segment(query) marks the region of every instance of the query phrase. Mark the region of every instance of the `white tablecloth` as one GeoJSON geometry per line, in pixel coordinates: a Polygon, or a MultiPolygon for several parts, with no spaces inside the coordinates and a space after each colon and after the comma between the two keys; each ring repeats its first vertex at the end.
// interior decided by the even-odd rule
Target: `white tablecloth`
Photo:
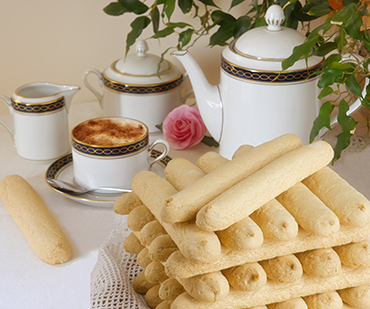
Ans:
{"type": "MultiPolygon", "coordinates": [[[[64,264],[55,266],[49,265],[39,259],[30,247],[27,241],[0,200],[0,309],[56,309],[60,308],[79,309],[90,308],[90,274],[96,262],[100,245],[106,240],[112,229],[114,214],[111,208],[99,208],[86,206],[66,198],[51,190],[45,182],[44,175],[49,164],[36,164],[27,162],[18,157],[10,137],[4,129],[0,128],[0,179],[10,174],[18,174],[25,178],[35,189],[43,199],[66,233],[69,238],[73,248],[73,255],[72,260],[64,264]]],[[[351,147],[333,167],[348,181],[368,198],[370,198],[370,146],[362,150],[357,144],[351,147]]],[[[70,127],[83,120],[99,115],[98,103],[72,104],[70,115],[70,127]]],[[[171,151],[170,157],[184,157],[193,162],[203,153],[215,149],[201,144],[187,151],[171,151]]],[[[12,120],[10,115],[0,115],[0,118],[11,126],[12,120]]]]}
{"type": "MultiPolygon", "coordinates": [[[[90,274],[96,262],[99,248],[112,230],[114,214],[112,208],[100,208],[83,205],[67,198],[50,189],[44,180],[45,173],[50,163],[40,164],[30,163],[18,157],[10,136],[5,129],[0,127],[0,180],[11,174],[18,174],[27,180],[40,195],[63,229],[71,242],[73,254],[72,260],[64,264],[53,266],[44,262],[33,252],[24,236],[0,200],[0,309],[67,309],[79,309],[90,308],[90,274]]],[[[97,103],[76,104],[71,106],[69,121],[71,127],[83,120],[100,115],[100,109],[97,103]]],[[[171,151],[170,156],[180,156],[194,159],[210,148],[204,144],[197,146],[189,151],[171,151]]],[[[0,115],[0,119],[12,127],[12,119],[10,114],[0,115]]]]}

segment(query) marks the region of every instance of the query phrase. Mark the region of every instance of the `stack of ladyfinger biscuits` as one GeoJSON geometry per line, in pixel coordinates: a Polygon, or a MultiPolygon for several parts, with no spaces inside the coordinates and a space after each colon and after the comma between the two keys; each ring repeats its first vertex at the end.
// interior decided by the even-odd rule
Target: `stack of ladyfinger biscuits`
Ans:
{"type": "Polygon", "coordinates": [[[174,309],[281,308],[331,308],[370,308],[370,202],[328,166],[333,156],[333,150],[327,142],[319,141],[303,147],[296,135],[287,134],[255,147],[244,145],[237,150],[230,161],[214,152],[207,153],[199,158],[195,165],[182,158],[172,159],[165,169],[165,179],[149,171],[137,173],[132,184],[133,192],[122,196],[116,201],[114,208],[117,213],[127,215],[127,223],[132,232],[125,240],[124,245],[126,251],[137,255],[137,262],[144,270],[135,278],[133,285],[136,292],[145,294],[145,300],[150,307],[158,309],[169,308],[174,309]]]}

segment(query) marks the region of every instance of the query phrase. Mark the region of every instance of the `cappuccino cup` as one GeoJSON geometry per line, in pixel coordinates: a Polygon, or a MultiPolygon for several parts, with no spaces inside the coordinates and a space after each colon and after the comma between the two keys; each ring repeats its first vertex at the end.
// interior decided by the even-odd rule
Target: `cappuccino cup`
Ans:
{"type": "Polygon", "coordinates": [[[169,151],[169,145],[164,139],[158,139],[149,145],[149,131],[147,126],[142,122],[138,120],[124,117],[103,117],[87,120],[77,125],[72,129],[71,138],[74,177],[77,184],[85,188],[94,189],[104,187],[130,189],[132,180],[135,174],[143,170],[149,170],[156,163],[166,157],[169,151]],[[150,162],[151,153],[156,145],[162,145],[163,151],[159,156],[150,162]]]}

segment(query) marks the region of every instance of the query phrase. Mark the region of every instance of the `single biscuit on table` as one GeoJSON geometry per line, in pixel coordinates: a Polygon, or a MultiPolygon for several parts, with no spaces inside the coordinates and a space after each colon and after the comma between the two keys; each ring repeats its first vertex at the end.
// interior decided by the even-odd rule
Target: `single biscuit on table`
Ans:
{"type": "Polygon", "coordinates": [[[26,238],[34,252],[38,255],[40,259],[50,264],[57,264],[64,263],[70,260],[72,256],[72,249],[69,241],[65,234],[41,198],[29,183],[23,177],[16,175],[10,175],[1,180],[0,185],[0,197],[8,211],[26,238]]]}

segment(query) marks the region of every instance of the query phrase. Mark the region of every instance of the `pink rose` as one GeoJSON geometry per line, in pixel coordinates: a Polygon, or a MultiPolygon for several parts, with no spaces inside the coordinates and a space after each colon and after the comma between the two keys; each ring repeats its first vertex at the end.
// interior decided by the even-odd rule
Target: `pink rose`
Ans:
{"type": "Polygon", "coordinates": [[[169,143],[172,149],[185,149],[195,145],[199,143],[203,138],[207,130],[203,122],[198,110],[187,105],[183,104],[170,112],[164,120],[162,128],[164,137],[169,143]]]}

